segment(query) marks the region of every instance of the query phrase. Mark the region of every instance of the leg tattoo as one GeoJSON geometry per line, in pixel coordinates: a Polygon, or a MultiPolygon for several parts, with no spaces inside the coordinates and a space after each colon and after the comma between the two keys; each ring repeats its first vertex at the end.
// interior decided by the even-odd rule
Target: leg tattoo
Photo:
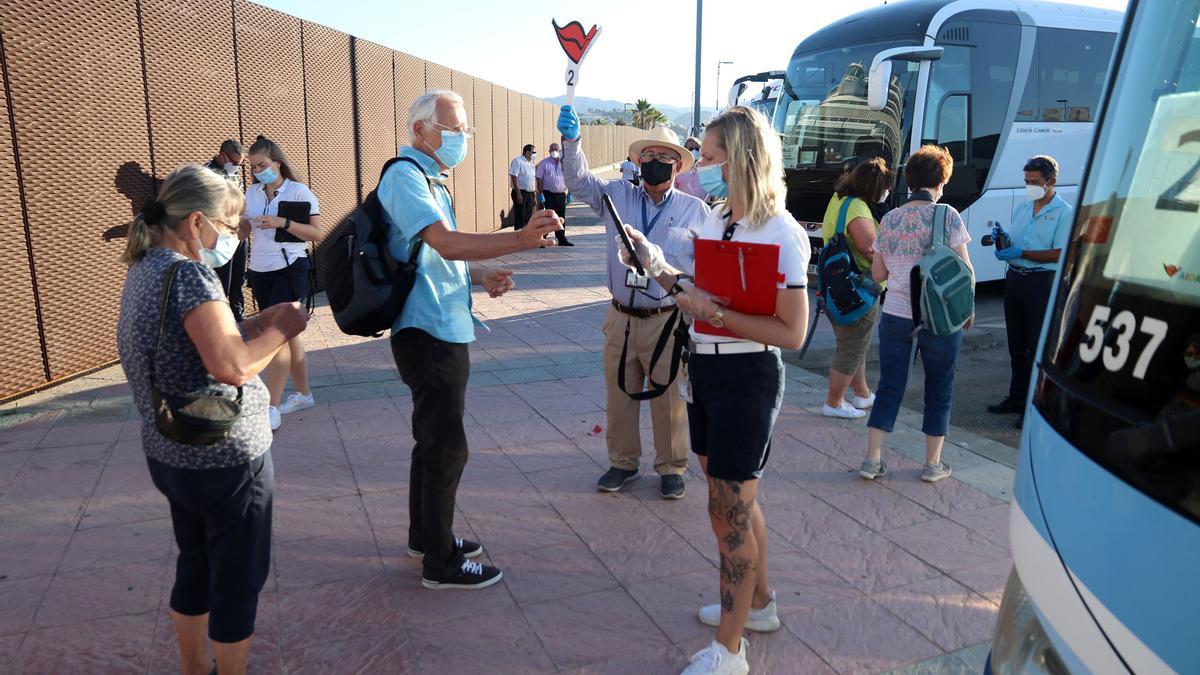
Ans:
{"type": "Polygon", "coordinates": [[[757,568],[748,558],[735,552],[744,545],[752,526],[752,504],[746,502],[741,499],[741,482],[718,480],[712,481],[713,487],[710,493],[709,509],[715,520],[722,523],[727,532],[720,537],[727,550],[720,552],[721,605],[724,612],[731,612],[733,608],[735,589],[750,577],[754,581],[757,577],[757,568]]]}

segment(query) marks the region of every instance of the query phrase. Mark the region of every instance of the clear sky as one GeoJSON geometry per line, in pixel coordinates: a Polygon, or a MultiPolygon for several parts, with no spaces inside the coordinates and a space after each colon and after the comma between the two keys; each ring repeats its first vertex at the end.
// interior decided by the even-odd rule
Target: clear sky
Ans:
{"type": "MultiPolygon", "coordinates": [[[[599,23],[603,31],[583,64],[576,95],[625,101],[646,98],[657,104],[690,106],[694,88],[695,0],[382,0],[258,0],[267,6],[427,59],[519,91],[545,98],[565,93],[564,76],[567,60],[557,43],[551,23],[578,20],[587,28],[599,23]]],[[[879,0],[708,0],[704,2],[701,104],[708,107],[717,103],[717,61],[734,61],[721,69],[721,89],[725,91],[736,76],[768,70],[783,70],[795,46],[807,35],[841,17],[883,3],[879,0]]],[[[1124,10],[1126,0],[1060,0],[1067,2],[1124,10]]]]}

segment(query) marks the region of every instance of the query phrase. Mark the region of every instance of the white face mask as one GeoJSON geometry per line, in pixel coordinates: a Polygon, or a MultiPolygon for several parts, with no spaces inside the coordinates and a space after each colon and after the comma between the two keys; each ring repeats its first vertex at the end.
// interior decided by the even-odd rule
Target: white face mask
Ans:
{"type": "Polygon", "coordinates": [[[239,240],[231,234],[219,229],[209,220],[208,224],[217,232],[217,238],[212,248],[200,248],[200,260],[214,269],[225,265],[231,260],[239,245],[239,240]]]}
{"type": "Polygon", "coordinates": [[[558,159],[560,156],[560,152],[558,151],[551,151],[550,153],[550,157],[554,159],[558,159]]]}
{"type": "Polygon", "coordinates": [[[1044,198],[1046,194],[1046,190],[1043,186],[1033,185],[1026,185],[1026,193],[1028,198],[1032,201],[1038,201],[1044,198]]]}
{"type": "Polygon", "coordinates": [[[233,176],[237,175],[240,168],[240,165],[230,162],[224,163],[224,169],[227,176],[233,176]]]}
{"type": "Polygon", "coordinates": [[[885,190],[879,200],[880,203],[886,202],[890,194],[890,190],[885,190]]]}

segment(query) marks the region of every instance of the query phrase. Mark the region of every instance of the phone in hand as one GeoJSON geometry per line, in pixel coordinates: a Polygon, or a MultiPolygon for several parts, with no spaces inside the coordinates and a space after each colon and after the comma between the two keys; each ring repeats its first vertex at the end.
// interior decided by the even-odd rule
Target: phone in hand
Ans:
{"type": "Polygon", "coordinates": [[[645,269],[628,234],[625,230],[624,224],[616,210],[614,205],[609,195],[605,193],[602,197],[602,201],[613,220],[621,240],[634,264],[638,275],[644,277],[646,276],[645,269]]]}

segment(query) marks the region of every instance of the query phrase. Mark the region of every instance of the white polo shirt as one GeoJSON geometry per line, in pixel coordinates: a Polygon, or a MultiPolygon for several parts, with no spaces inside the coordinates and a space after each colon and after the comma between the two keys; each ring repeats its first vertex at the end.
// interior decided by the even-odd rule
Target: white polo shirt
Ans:
{"type": "Polygon", "coordinates": [[[524,191],[536,191],[536,168],[532,162],[528,160],[522,155],[513,158],[509,168],[509,175],[517,177],[518,188],[524,191]]]}
{"type": "MultiPolygon", "coordinates": [[[[282,269],[299,258],[307,256],[307,242],[275,242],[276,229],[260,229],[256,227],[252,229],[249,267],[251,271],[268,272],[282,269]]],[[[268,202],[264,184],[256,183],[250,186],[246,193],[246,217],[251,218],[265,215],[272,216],[278,215],[278,204],[282,201],[306,201],[310,203],[310,216],[319,215],[318,200],[310,189],[304,184],[285,179],[273,199],[268,202]]]]}
{"type": "MultiPolygon", "coordinates": [[[[771,217],[759,227],[751,229],[739,224],[735,227],[731,241],[739,242],[780,245],[778,272],[783,280],[778,284],[778,288],[805,288],[807,284],[807,262],[810,256],[810,245],[806,233],[788,211],[781,211],[771,217]]],[[[727,212],[723,207],[712,211],[699,229],[697,239],[722,240],[729,221],[725,216],[727,212]]],[[[698,333],[693,325],[691,332],[692,341],[706,343],[740,341],[736,338],[698,333]]]]}

